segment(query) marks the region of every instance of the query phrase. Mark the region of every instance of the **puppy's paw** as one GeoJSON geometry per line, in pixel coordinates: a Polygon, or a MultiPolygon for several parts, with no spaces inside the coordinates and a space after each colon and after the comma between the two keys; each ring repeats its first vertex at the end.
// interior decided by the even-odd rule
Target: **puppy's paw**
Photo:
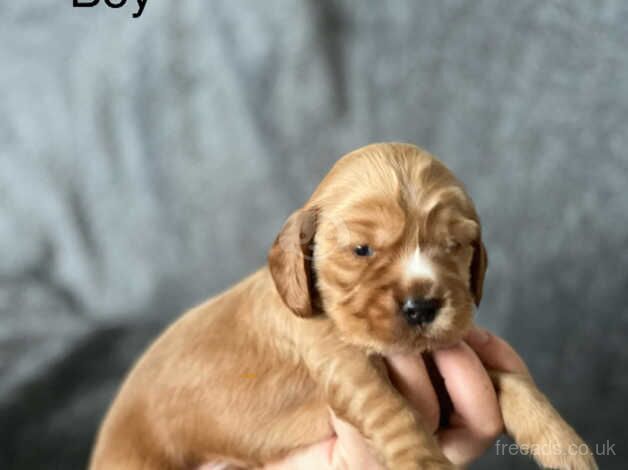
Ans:
{"type": "Polygon", "coordinates": [[[429,458],[421,459],[418,464],[412,467],[415,470],[421,469],[430,470],[456,470],[459,468],[445,458],[437,458],[429,458]]]}
{"type": "Polygon", "coordinates": [[[451,463],[444,463],[440,462],[442,463],[424,464],[420,464],[417,468],[417,469],[426,470],[457,470],[460,468],[451,463]]]}
{"type": "Polygon", "coordinates": [[[396,458],[386,463],[386,468],[390,470],[456,470],[460,467],[456,466],[443,456],[427,456],[404,458],[396,458]]]}
{"type": "Polygon", "coordinates": [[[594,459],[591,455],[567,455],[565,456],[545,456],[535,459],[541,468],[564,470],[597,470],[598,467],[594,459]]]}
{"type": "Polygon", "coordinates": [[[498,372],[492,372],[491,375],[498,391],[498,395],[505,426],[508,434],[512,436],[518,445],[521,452],[532,456],[541,467],[546,468],[565,470],[594,470],[598,468],[592,453],[589,448],[578,435],[562,418],[546,398],[538,389],[530,377],[526,375],[498,372]]]}
{"type": "Polygon", "coordinates": [[[548,423],[541,436],[531,439],[533,443],[530,447],[530,451],[537,462],[541,467],[546,468],[565,470],[597,470],[598,468],[590,448],[580,438],[568,425],[561,420],[548,423]]]}

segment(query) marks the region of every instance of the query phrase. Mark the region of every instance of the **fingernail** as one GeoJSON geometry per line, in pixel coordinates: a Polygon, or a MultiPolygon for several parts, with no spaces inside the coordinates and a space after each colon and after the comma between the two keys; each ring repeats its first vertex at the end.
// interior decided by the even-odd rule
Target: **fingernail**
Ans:
{"type": "Polygon", "coordinates": [[[487,343],[490,337],[490,333],[486,330],[478,327],[474,327],[469,333],[466,337],[473,343],[481,345],[487,343]]]}

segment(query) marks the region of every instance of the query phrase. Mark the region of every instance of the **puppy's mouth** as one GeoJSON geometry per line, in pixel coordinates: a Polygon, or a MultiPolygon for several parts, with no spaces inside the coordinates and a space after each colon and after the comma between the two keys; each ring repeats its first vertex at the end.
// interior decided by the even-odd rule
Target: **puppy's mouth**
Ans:
{"type": "Polygon", "coordinates": [[[405,327],[411,338],[412,349],[422,351],[430,351],[450,347],[461,341],[471,327],[473,316],[472,312],[467,309],[456,306],[444,305],[431,322],[424,323],[416,325],[407,324],[405,327]]]}
{"type": "Polygon", "coordinates": [[[456,331],[441,335],[437,336],[427,335],[422,335],[422,347],[420,348],[422,352],[430,352],[439,349],[445,349],[455,345],[462,340],[465,335],[466,329],[464,332],[456,331]]]}

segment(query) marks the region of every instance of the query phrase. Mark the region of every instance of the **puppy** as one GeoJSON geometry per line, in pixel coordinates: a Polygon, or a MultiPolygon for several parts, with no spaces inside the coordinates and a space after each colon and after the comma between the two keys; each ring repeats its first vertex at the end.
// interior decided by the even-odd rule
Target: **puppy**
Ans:
{"type": "MultiPolygon", "coordinates": [[[[132,369],[101,426],[91,461],[90,470],[191,469],[208,462],[222,462],[237,468],[252,468],[281,457],[297,448],[332,436],[327,407],[355,426],[369,441],[388,470],[453,469],[432,436],[390,383],[382,367],[381,356],[396,353],[416,353],[448,346],[460,341],[471,326],[475,307],[480,303],[487,257],[477,213],[461,184],[441,162],[415,146],[403,144],[375,144],[356,150],[339,160],[303,207],[290,216],[270,250],[267,265],[230,289],[186,313],[159,337],[132,369]]],[[[555,450],[534,455],[542,467],[573,469],[596,469],[591,453],[527,376],[491,371],[507,432],[521,445],[555,450]],[[574,445],[588,452],[570,452],[574,445]]]]}

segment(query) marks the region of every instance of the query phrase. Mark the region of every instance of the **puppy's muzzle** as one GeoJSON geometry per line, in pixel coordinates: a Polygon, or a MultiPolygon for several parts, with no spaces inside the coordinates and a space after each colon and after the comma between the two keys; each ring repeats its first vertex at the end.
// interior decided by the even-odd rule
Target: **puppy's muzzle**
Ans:
{"type": "Polygon", "coordinates": [[[421,326],[432,322],[435,318],[441,306],[440,300],[436,299],[412,298],[407,298],[401,306],[401,313],[404,317],[409,325],[414,326],[421,326]]]}

